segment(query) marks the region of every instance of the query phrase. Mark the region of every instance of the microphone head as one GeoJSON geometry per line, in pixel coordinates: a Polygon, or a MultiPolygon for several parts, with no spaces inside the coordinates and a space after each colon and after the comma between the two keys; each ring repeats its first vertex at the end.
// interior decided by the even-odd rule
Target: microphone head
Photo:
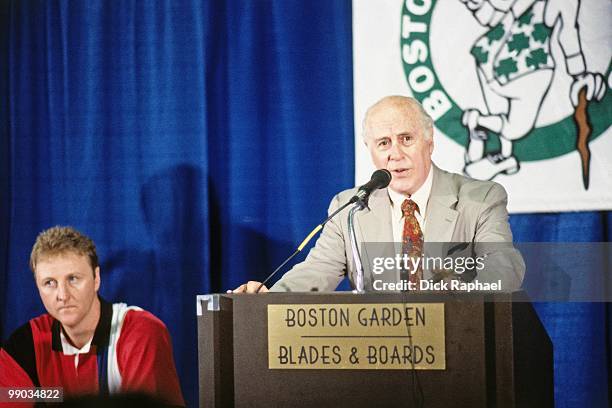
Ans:
{"type": "Polygon", "coordinates": [[[375,171],[372,175],[371,180],[376,182],[377,189],[379,189],[386,188],[390,183],[392,179],[392,176],[390,172],[386,169],[380,169],[375,171]]]}
{"type": "Polygon", "coordinates": [[[392,177],[391,173],[385,169],[379,169],[373,173],[369,182],[359,187],[357,194],[351,198],[350,202],[354,203],[362,199],[367,206],[367,201],[370,195],[373,191],[387,187],[390,184],[392,177]]]}

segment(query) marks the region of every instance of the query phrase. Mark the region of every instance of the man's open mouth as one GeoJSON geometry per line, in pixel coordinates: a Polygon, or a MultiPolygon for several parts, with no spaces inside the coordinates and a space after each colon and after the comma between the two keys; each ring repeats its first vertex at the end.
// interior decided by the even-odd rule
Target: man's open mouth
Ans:
{"type": "Polygon", "coordinates": [[[404,175],[408,173],[409,169],[403,168],[399,169],[390,170],[393,176],[394,175],[404,175]]]}

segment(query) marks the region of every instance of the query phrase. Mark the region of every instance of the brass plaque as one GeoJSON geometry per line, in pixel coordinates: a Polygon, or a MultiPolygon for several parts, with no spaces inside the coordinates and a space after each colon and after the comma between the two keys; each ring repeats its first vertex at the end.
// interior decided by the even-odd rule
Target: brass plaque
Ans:
{"type": "Polygon", "coordinates": [[[422,369],[445,370],[445,332],[443,303],[398,304],[314,304],[268,305],[268,356],[270,369],[422,369]]]}

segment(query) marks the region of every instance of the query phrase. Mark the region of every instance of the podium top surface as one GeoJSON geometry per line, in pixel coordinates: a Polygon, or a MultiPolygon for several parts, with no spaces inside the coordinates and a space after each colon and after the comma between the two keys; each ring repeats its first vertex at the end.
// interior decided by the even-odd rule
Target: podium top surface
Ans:
{"type": "Polygon", "coordinates": [[[428,292],[424,291],[414,292],[370,292],[364,293],[342,292],[269,292],[257,294],[235,294],[221,293],[201,295],[196,296],[196,315],[201,316],[204,310],[211,311],[220,311],[222,302],[246,301],[258,304],[262,303],[279,304],[303,303],[307,304],[312,303],[398,303],[431,302],[476,302],[480,303],[499,302],[531,302],[525,292],[520,290],[511,292],[474,292],[470,293],[460,292],[428,292]]]}

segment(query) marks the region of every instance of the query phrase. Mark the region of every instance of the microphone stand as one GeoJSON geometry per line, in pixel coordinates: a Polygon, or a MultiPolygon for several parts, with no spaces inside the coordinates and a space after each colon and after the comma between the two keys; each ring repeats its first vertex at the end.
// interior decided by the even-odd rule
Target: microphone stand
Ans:
{"type": "MultiPolygon", "coordinates": [[[[357,198],[353,197],[352,199],[343,205],[326,218],[326,219],[314,228],[291,255],[274,270],[258,287],[254,293],[259,293],[262,287],[280,270],[292,259],[301,252],[308,243],[323,227],[327,222],[344,209],[351,204],[357,202],[357,198]]],[[[358,203],[362,201],[359,199],[358,203]]]]}
{"type": "Polygon", "coordinates": [[[355,288],[352,293],[365,293],[364,272],[362,264],[356,236],[354,220],[355,213],[364,209],[367,205],[362,200],[358,200],[350,210],[348,216],[348,227],[353,259],[356,271],[355,280],[355,288]]]}

